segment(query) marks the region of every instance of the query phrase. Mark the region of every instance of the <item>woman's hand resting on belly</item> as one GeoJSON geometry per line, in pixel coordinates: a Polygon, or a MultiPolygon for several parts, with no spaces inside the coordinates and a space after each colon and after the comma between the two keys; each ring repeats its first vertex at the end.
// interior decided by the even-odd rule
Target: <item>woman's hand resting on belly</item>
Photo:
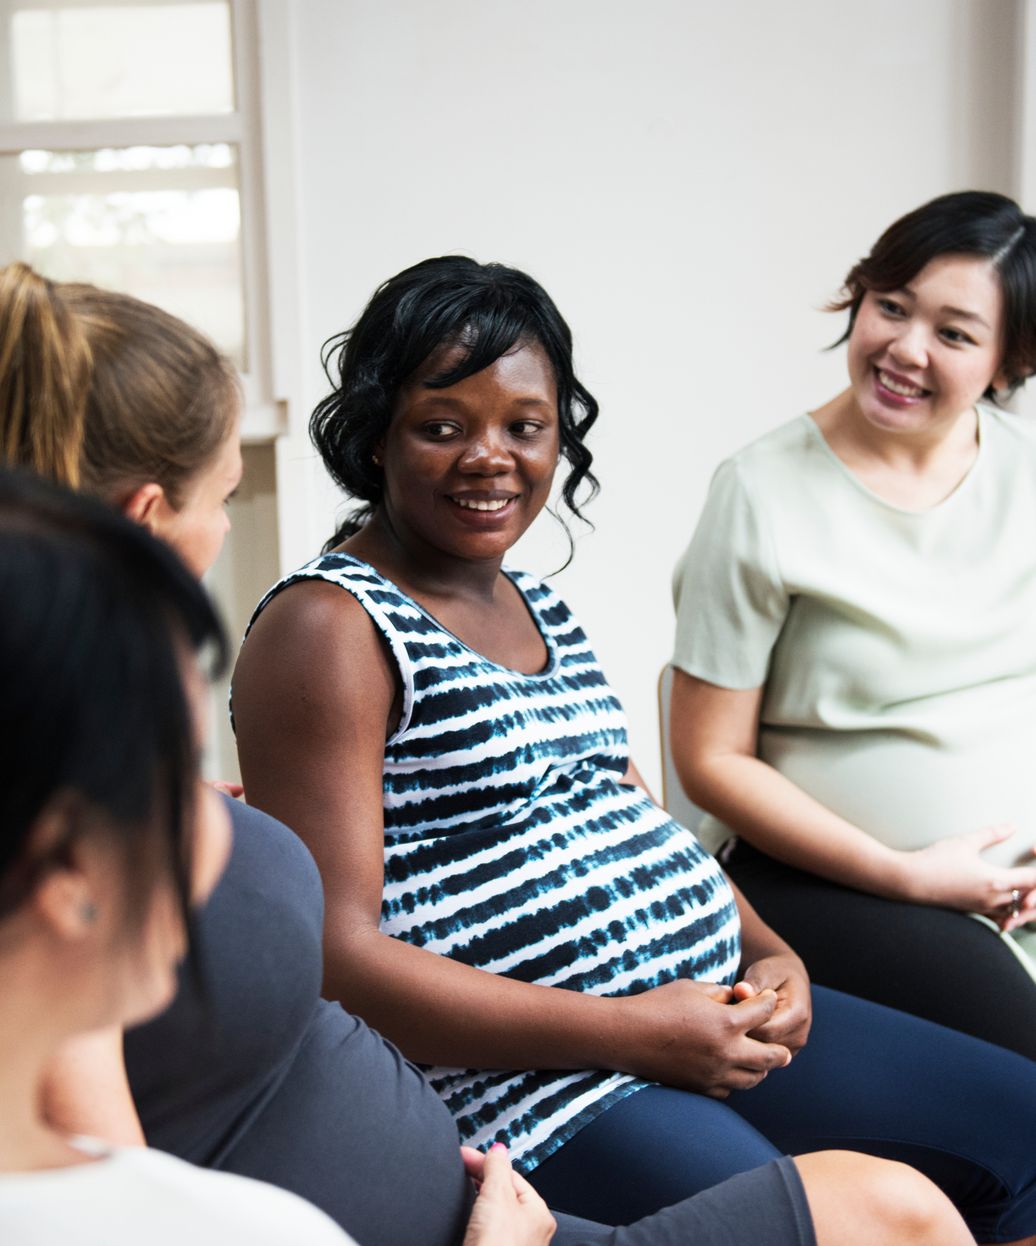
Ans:
{"type": "Polygon", "coordinates": [[[1004,930],[1010,930],[1036,918],[1036,865],[1010,868],[994,865],[981,856],[985,850],[1008,839],[1017,832],[1013,826],[992,826],[975,831],[948,837],[919,850],[904,854],[904,878],[908,898],[918,902],[978,913],[991,918],[1004,930]]]}

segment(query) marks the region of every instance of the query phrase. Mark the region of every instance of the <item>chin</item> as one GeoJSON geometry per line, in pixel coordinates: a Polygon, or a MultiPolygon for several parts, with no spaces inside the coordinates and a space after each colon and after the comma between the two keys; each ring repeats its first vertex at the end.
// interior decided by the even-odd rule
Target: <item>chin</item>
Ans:
{"type": "Polygon", "coordinates": [[[156,980],[148,984],[146,989],[141,990],[121,1019],[125,1027],[135,1026],[153,1019],[165,1011],[172,1003],[176,996],[178,984],[174,971],[163,974],[160,981],[156,980]]]}

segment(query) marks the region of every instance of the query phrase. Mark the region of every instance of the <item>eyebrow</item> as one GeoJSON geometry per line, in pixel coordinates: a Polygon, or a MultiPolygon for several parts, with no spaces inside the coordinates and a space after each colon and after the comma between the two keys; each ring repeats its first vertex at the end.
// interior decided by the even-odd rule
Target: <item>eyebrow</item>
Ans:
{"type": "MultiPolygon", "coordinates": [[[[432,387],[426,387],[414,400],[414,405],[443,405],[459,411],[465,411],[471,404],[463,399],[449,396],[432,387]]],[[[552,408],[554,404],[547,397],[523,396],[513,400],[511,406],[545,407],[552,408]]]]}
{"type": "MultiPolygon", "coordinates": [[[[991,326],[987,323],[985,319],[976,313],[950,305],[943,305],[940,312],[952,317],[977,323],[990,330],[991,326]]],[[[908,285],[902,287],[902,292],[908,294],[916,301],[917,297],[916,292],[908,285]]]]}

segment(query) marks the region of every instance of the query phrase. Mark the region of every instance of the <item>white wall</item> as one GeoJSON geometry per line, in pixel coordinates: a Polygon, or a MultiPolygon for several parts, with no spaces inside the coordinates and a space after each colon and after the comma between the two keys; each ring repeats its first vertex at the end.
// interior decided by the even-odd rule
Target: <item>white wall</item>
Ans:
{"type": "MultiPolygon", "coordinates": [[[[526,268],[548,288],[574,329],[580,375],[601,402],[602,416],[591,442],[603,492],[589,510],[597,531],[580,539],[576,560],[555,582],[580,614],[630,715],[633,748],[649,781],[659,778],[654,685],[671,640],[670,573],[699,512],[709,477],[719,458],[771,426],[827,399],[843,383],[843,355],[821,351],[840,331],[839,321],[818,311],[853,262],[895,216],[937,193],[977,185],[1012,192],[1016,182],[1017,32],[1024,0],[738,0],[297,0],[289,5],[290,37],[263,56],[294,75],[293,146],[281,146],[272,176],[295,181],[299,306],[274,307],[275,331],[299,341],[303,364],[289,401],[295,436],[278,449],[286,563],[309,558],[332,525],[327,493],[315,488],[300,426],[323,387],[316,361],[321,340],[352,322],[379,281],[429,254],[461,252],[526,268]]],[[[518,560],[541,573],[557,565],[565,550],[546,517],[524,542],[518,560]]]]}

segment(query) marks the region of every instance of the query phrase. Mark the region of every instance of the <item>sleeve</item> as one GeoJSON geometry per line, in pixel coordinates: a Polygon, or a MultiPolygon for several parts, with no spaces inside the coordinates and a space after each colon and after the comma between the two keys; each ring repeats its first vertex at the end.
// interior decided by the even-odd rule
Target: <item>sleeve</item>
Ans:
{"type": "Polygon", "coordinates": [[[703,511],[691,542],[675,570],[673,586],[677,620],[673,665],[693,676],[725,688],[744,689],[760,687],[765,681],[772,650],[789,609],[790,597],[783,583],[771,535],[754,501],[737,458],[722,463],[713,478],[703,511]]]}

